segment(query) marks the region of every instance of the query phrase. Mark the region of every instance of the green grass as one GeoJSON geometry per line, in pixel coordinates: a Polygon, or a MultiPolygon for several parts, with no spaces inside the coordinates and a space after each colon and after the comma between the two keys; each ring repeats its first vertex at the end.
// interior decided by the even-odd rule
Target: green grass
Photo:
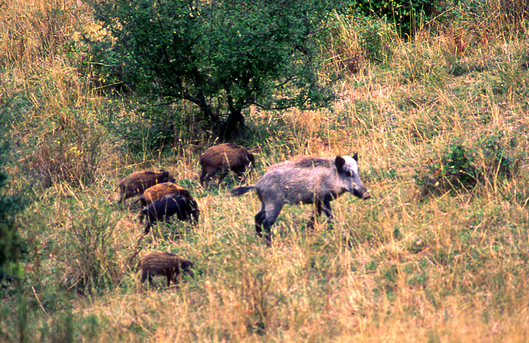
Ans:
{"type": "MultiPolygon", "coordinates": [[[[269,166],[298,155],[333,156],[358,152],[361,176],[373,197],[365,202],[346,194],[333,202],[335,219],[331,229],[320,219],[311,230],[306,226],[313,210],[310,206],[285,206],[273,228],[274,242],[270,248],[255,235],[253,220],[261,206],[254,192],[234,198],[227,191],[239,183],[232,175],[219,188],[214,181],[207,191],[198,182],[200,154],[215,142],[182,134],[150,145],[150,132],[136,107],[128,99],[101,95],[94,87],[78,32],[98,33],[83,3],[64,0],[51,4],[19,5],[18,1],[7,1],[0,17],[0,27],[7,28],[13,20],[18,31],[2,36],[0,51],[0,110],[12,112],[10,161],[4,168],[10,179],[8,193],[24,195],[31,202],[15,220],[30,248],[23,264],[24,275],[0,290],[0,341],[115,341],[138,342],[193,341],[528,341],[529,166],[527,162],[529,54],[522,27],[513,21],[505,31],[506,17],[463,14],[438,29],[424,30],[411,40],[400,39],[382,22],[362,23],[343,18],[337,23],[336,42],[329,42],[329,68],[344,72],[336,87],[340,97],[331,110],[270,112],[248,111],[247,130],[240,142],[256,155],[256,170],[246,183],[254,184],[269,166]],[[200,223],[192,229],[186,222],[158,225],[142,240],[143,227],[138,221],[138,206],[116,207],[118,181],[127,174],[147,168],[166,169],[196,198],[201,212],[200,223]],[[195,277],[167,289],[163,278],[155,278],[156,289],[140,284],[137,263],[142,255],[152,250],[173,252],[195,261],[195,277]],[[357,54],[359,66],[354,72],[341,64],[347,54],[357,54]],[[465,51],[458,50],[455,35],[464,26],[465,51]],[[130,137],[115,131],[118,126],[131,126],[130,137]],[[372,27],[384,28],[377,37],[372,36],[372,27]],[[476,170],[474,182],[464,177],[476,170]],[[48,36],[45,54],[41,38],[48,36]],[[51,26],[56,35],[44,35],[51,26]]],[[[198,133],[198,123],[192,123],[191,130],[198,133]]]]}

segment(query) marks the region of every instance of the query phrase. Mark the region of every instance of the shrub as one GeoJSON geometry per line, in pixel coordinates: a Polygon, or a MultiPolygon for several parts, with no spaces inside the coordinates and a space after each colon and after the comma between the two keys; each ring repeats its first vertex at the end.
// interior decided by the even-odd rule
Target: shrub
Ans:
{"type": "Polygon", "coordinates": [[[333,97],[332,93],[317,76],[320,65],[318,37],[323,34],[327,13],[335,6],[330,2],[317,0],[288,2],[276,1],[248,1],[232,0],[211,2],[191,1],[178,1],[164,2],[161,7],[157,0],[144,0],[136,2],[121,1],[93,1],[96,19],[100,21],[109,34],[101,40],[91,40],[92,50],[98,62],[109,67],[109,75],[119,71],[121,79],[130,90],[152,104],[166,104],[184,100],[193,104],[211,130],[225,119],[221,134],[227,137],[231,136],[237,127],[244,124],[243,110],[254,104],[266,109],[315,108],[326,106],[333,97]],[[227,119],[222,115],[227,112],[227,119]]]}
{"type": "Polygon", "coordinates": [[[428,173],[425,177],[415,177],[417,184],[422,187],[422,192],[434,193],[441,192],[445,192],[449,190],[468,190],[473,188],[476,184],[478,180],[478,171],[475,166],[474,162],[475,158],[473,151],[466,148],[460,143],[456,143],[449,146],[444,154],[439,161],[430,160],[427,166],[428,173]]]}
{"type": "Polygon", "coordinates": [[[523,156],[516,158],[509,153],[509,148],[516,145],[516,140],[505,140],[503,133],[485,133],[474,142],[474,147],[469,148],[459,142],[449,144],[439,160],[429,159],[425,169],[416,171],[414,178],[415,182],[421,189],[421,194],[437,194],[449,191],[466,191],[471,190],[478,184],[498,178],[509,178],[514,175],[523,156]]]}
{"type": "Polygon", "coordinates": [[[11,279],[21,273],[18,263],[27,252],[26,242],[20,237],[14,216],[18,213],[23,210],[24,206],[21,197],[6,194],[6,189],[8,178],[4,171],[4,166],[8,158],[9,147],[8,140],[8,124],[11,119],[8,103],[0,108],[0,282],[11,279]]]}
{"type": "Polygon", "coordinates": [[[426,22],[430,19],[439,11],[440,3],[424,0],[408,1],[410,0],[347,0],[346,3],[350,6],[353,11],[365,16],[369,16],[386,17],[388,21],[392,22],[397,26],[397,30],[402,34],[413,34],[417,29],[421,22],[426,22]]]}
{"type": "Polygon", "coordinates": [[[20,200],[6,195],[2,190],[6,185],[7,177],[5,174],[0,172],[0,281],[9,280],[20,273],[18,262],[27,252],[26,242],[20,236],[18,232],[18,227],[13,219],[13,215],[22,209],[20,200]]]}

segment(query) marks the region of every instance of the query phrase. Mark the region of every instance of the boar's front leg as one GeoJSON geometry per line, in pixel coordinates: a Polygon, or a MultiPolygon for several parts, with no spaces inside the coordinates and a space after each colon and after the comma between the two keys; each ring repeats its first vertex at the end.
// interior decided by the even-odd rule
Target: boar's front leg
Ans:
{"type": "MultiPolygon", "coordinates": [[[[333,218],[331,205],[330,202],[332,200],[326,199],[322,202],[323,207],[323,211],[327,217],[328,218],[328,222],[332,222],[333,218]]],[[[320,215],[321,213],[321,209],[320,207],[319,214],[320,215]]],[[[320,206],[321,208],[321,205],[320,206]]]]}
{"type": "MultiPolygon", "coordinates": [[[[323,211],[327,217],[327,221],[331,224],[333,218],[331,205],[329,200],[324,199],[323,201],[316,201],[315,206],[316,204],[316,213],[318,217],[321,216],[321,213],[323,209],[323,211]]],[[[313,228],[315,220],[315,216],[313,215],[312,215],[309,221],[308,226],[309,228],[313,228]]]]}
{"type": "MultiPolygon", "coordinates": [[[[172,279],[173,279],[173,272],[172,268],[167,268],[165,271],[167,278],[167,287],[170,287],[172,279]]],[[[177,276],[175,275],[174,275],[175,277],[177,276]]]]}
{"type": "Polygon", "coordinates": [[[220,176],[219,177],[218,186],[220,187],[222,182],[226,177],[228,175],[229,171],[227,171],[221,170],[220,176]]]}

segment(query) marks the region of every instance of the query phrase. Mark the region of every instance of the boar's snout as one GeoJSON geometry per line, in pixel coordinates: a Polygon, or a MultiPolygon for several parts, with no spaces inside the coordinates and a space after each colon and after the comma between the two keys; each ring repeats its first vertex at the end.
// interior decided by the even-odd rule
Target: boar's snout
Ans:
{"type": "Polygon", "coordinates": [[[194,263],[188,260],[185,260],[182,264],[182,268],[184,273],[188,275],[192,278],[194,278],[194,273],[192,269],[194,265],[194,263]]]}
{"type": "Polygon", "coordinates": [[[364,200],[366,200],[370,198],[371,196],[370,194],[365,187],[361,187],[357,188],[355,187],[353,190],[353,195],[364,200]]]}

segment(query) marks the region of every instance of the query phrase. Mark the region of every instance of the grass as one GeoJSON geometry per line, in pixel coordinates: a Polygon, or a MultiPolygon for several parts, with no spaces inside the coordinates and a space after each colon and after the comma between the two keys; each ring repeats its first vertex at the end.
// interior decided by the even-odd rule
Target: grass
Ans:
{"type": "Polygon", "coordinates": [[[454,18],[453,22],[420,31],[412,40],[399,39],[384,22],[358,23],[342,17],[337,26],[327,67],[344,72],[336,87],[340,97],[331,110],[272,113],[255,110],[248,114],[245,146],[256,155],[257,169],[247,184],[255,182],[269,166],[298,155],[310,154],[328,156],[358,152],[361,177],[373,196],[365,202],[346,194],[332,203],[336,220],[331,230],[322,219],[312,230],[305,227],[313,209],[309,206],[285,206],[273,229],[275,243],[269,248],[254,234],[253,217],[261,207],[254,192],[234,199],[227,191],[238,183],[231,175],[223,186],[204,190],[198,183],[200,153],[215,142],[181,136],[156,146],[129,143],[126,136],[118,135],[109,123],[120,118],[142,130],[140,115],[127,100],[103,95],[94,88],[79,33],[93,28],[89,10],[80,1],[61,0],[50,2],[5,1],[0,16],[0,76],[0,106],[14,115],[11,131],[11,155],[5,170],[10,178],[8,194],[24,194],[32,203],[16,218],[22,235],[31,245],[23,265],[25,275],[2,289],[0,332],[1,341],[155,341],[430,341],[528,341],[529,330],[528,255],[529,201],[527,150],[528,132],[528,55],[525,27],[496,10],[454,18]],[[140,243],[143,227],[137,221],[138,208],[133,205],[121,211],[116,205],[118,181],[131,172],[147,168],[166,169],[193,194],[201,210],[200,222],[194,229],[183,223],[159,225],[140,243]],[[195,277],[168,289],[161,278],[155,279],[156,289],[139,284],[138,257],[152,250],[173,252],[195,261],[195,277]],[[464,179],[467,161],[479,177],[461,187],[456,185],[464,179]],[[355,69],[344,66],[348,52],[355,57],[355,69]]]}

